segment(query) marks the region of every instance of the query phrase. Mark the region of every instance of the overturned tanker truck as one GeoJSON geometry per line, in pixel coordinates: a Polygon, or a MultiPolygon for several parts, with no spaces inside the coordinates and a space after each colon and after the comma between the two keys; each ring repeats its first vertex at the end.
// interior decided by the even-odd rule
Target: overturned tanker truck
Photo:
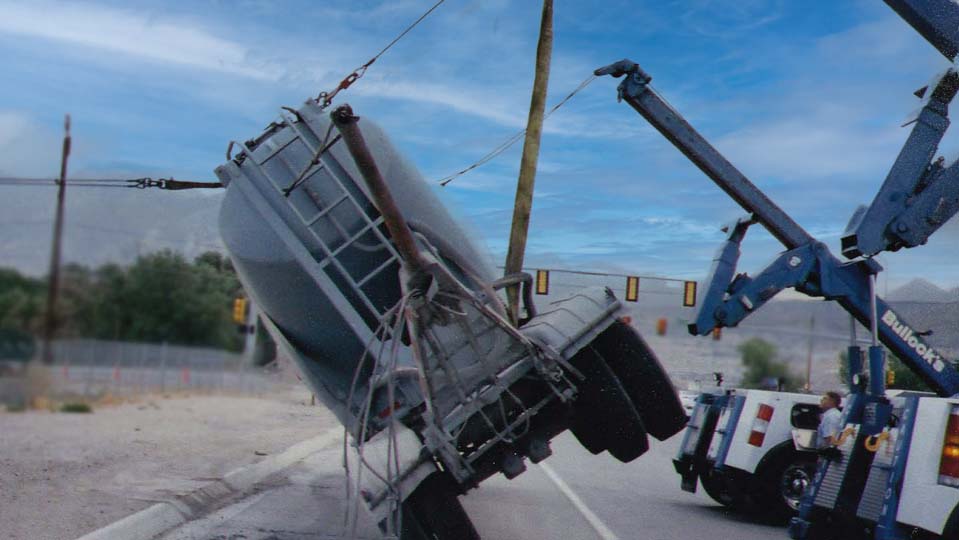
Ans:
{"type": "Polygon", "coordinates": [[[356,117],[347,105],[330,113],[312,100],[298,110],[287,109],[260,135],[243,143],[231,143],[226,162],[215,170],[226,189],[219,220],[220,232],[243,284],[261,310],[261,319],[283,351],[298,367],[304,380],[349,432],[350,497],[362,499],[385,534],[406,539],[460,539],[479,538],[457,497],[498,472],[511,479],[524,471],[526,458],[535,463],[551,455],[550,440],[567,429],[594,455],[606,451],[626,463],[648,450],[647,434],[663,441],[683,429],[687,419],[672,385],[656,357],[636,331],[620,319],[622,306],[608,288],[584,289],[539,311],[534,307],[527,273],[498,278],[419,174],[373,122],[356,117]],[[498,292],[508,286],[523,286],[524,314],[514,323],[498,292]]]}

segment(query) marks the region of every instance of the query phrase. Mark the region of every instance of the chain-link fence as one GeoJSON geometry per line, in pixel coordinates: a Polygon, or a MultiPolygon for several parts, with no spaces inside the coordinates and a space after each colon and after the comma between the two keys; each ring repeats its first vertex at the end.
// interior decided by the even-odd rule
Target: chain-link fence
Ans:
{"type": "Polygon", "coordinates": [[[21,405],[26,398],[28,384],[39,385],[45,394],[58,399],[81,398],[87,400],[109,396],[128,397],[152,393],[191,392],[224,392],[250,394],[266,392],[273,388],[273,379],[260,368],[252,367],[240,354],[216,349],[160,344],[75,339],[54,341],[53,346],[54,365],[30,368],[30,377],[41,380],[28,381],[26,365],[8,365],[4,375],[0,377],[0,403],[21,405]]]}

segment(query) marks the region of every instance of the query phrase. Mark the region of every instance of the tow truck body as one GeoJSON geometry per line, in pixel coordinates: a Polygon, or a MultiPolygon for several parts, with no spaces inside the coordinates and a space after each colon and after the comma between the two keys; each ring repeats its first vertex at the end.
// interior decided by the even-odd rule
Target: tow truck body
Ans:
{"type": "MultiPolygon", "coordinates": [[[[714,260],[704,299],[689,332],[705,336],[715,328],[733,327],[787,286],[810,296],[836,301],[871,332],[872,344],[865,351],[853,343],[848,350],[850,394],[843,412],[841,443],[826,459],[820,459],[815,478],[803,495],[799,515],[790,522],[789,535],[795,539],[857,538],[900,539],[922,536],[959,538],[959,485],[953,479],[959,454],[959,421],[953,425],[954,398],[959,392],[959,371],[922,338],[921,334],[876,294],[875,277],[882,267],[870,257],[878,252],[920,245],[959,210],[959,165],[932,159],[948,124],[948,105],[959,89],[959,75],[951,67],[915,94],[923,100],[911,133],[871,206],[856,212],[842,240],[843,254],[853,260],[844,263],[788,216],[715,149],[650,86],[652,78],[633,61],[624,60],[598,70],[595,74],[625,77],[617,89],[620,96],[750,214],[724,229],[730,234],[714,260]],[[769,266],[753,277],[736,273],[740,245],[749,225],[760,223],[787,248],[769,266]],[[890,398],[885,393],[885,351],[880,342],[891,350],[941,398],[913,396],[890,398]]],[[[885,0],[951,61],[959,50],[959,5],[949,0],[885,0]]]]}
{"type": "Polygon", "coordinates": [[[798,510],[801,494],[814,477],[817,454],[809,449],[819,420],[819,397],[808,394],[742,389],[717,389],[699,396],[674,464],[682,479],[681,486],[684,491],[695,492],[699,482],[708,495],[716,501],[739,511],[772,514],[781,519],[788,518],[798,510]],[[798,448],[794,443],[794,433],[807,437],[804,445],[798,448]]]}
{"type": "Polygon", "coordinates": [[[242,283],[261,311],[261,320],[318,398],[334,413],[349,435],[350,500],[362,500],[386,533],[406,539],[460,539],[479,538],[456,498],[497,472],[511,478],[525,471],[525,459],[536,463],[550,455],[549,439],[568,429],[593,453],[606,451],[626,462],[648,450],[647,434],[662,440],[682,430],[687,418],[664,369],[634,328],[619,320],[624,308],[608,288],[582,290],[538,313],[532,302],[529,275],[512,275],[496,280],[490,267],[412,165],[393,147],[383,130],[341,106],[330,114],[312,100],[299,109],[288,109],[260,135],[243,143],[231,143],[226,162],[215,170],[227,191],[220,213],[220,231],[242,283]],[[525,314],[516,325],[508,318],[497,290],[507,285],[525,285],[525,314]]]}

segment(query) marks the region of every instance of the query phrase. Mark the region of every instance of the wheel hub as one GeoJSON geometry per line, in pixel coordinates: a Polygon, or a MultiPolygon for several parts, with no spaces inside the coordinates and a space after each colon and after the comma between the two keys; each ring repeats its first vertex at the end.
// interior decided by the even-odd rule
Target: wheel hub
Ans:
{"type": "Polygon", "coordinates": [[[784,471],[781,481],[781,495],[786,504],[793,510],[798,510],[800,505],[801,497],[806,488],[811,482],[811,476],[804,466],[793,464],[784,471]]]}

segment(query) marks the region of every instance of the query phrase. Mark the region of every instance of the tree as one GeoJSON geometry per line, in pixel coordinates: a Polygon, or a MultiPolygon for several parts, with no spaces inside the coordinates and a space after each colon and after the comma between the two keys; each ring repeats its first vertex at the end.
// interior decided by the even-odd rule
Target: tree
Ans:
{"type": "MultiPolygon", "coordinates": [[[[161,342],[239,350],[244,342],[232,320],[232,303],[242,290],[230,260],[216,252],[203,253],[191,262],[178,253],[167,250],[141,256],[129,267],[107,264],[93,270],[78,264],[65,264],[62,273],[62,301],[59,308],[60,336],[132,341],[161,342]]],[[[13,269],[0,269],[0,329],[23,334],[36,334],[41,325],[46,287],[44,280],[23,276],[13,269]]]]}
{"type": "Polygon", "coordinates": [[[776,360],[777,352],[776,347],[772,344],[759,338],[752,338],[738,345],[738,349],[742,356],[742,361],[746,369],[742,382],[744,388],[764,388],[768,389],[775,388],[781,383],[784,391],[797,391],[801,386],[801,381],[791,373],[788,367],[785,363],[776,360]]]}
{"type": "Polygon", "coordinates": [[[179,254],[166,250],[139,257],[126,273],[122,289],[121,304],[126,307],[121,319],[121,339],[213,346],[237,350],[243,345],[231,320],[232,301],[240,291],[240,285],[229,264],[209,264],[213,257],[204,254],[192,264],[179,254]]]}
{"type": "Polygon", "coordinates": [[[25,333],[37,333],[41,329],[44,301],[46,290],[45,282],[39,279],[23,276],[14,269],[0,268],[0,329],[15,330],[25,333]]]}

